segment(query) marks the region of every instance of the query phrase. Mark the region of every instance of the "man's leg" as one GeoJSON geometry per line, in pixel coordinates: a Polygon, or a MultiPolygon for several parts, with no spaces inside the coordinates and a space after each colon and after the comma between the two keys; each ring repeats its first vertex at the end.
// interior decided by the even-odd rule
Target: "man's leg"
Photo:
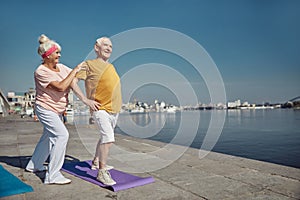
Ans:
{"type": "Polygon", "coordinates": [[[102,169],[104,168],[108,170],[113,169],[113,166],[111,166],[107,165],[108,155],[109,155],[109,151],[113,143],[111,142],[103,144],[101,144],[101,140],[100,138],[97,144],[94,158],[92,162],[92,168],[93,170],[101,168],[102,169]]]}
{"type": "Polygon", "coordinates": [[[91,167],[93,170],[98,169],[99,169],[100,152],[100,149],[101,139],[99,139],[97,144],[96,147],[95,151],[95,155],[92,161],[92,165],[91,167]]]}
{"type": "Polygon", "coordinates": [[[98,150],[100,154],[99,163],[99,169],[104,169],[106,166],[107,161],[108,157],[109,151],[113,143],[111,142],[107,143],[101,144],[99,146],[99,150],[98,150]]]}
{"type": "Polygon", "coordinates": [[[99,158],[99,169],[97,177],[97,179],[101,182],[106,185],[113,185],[117,183],[112,179],[110,174],[108,170],[106,169],[106,165],[110,148],[115,140],[114,135],[114,129],[115,125],[112,122],[113,115],[110,114],[105,111],[101,110],[94,112],[94,114],[95,120],[99,128],[100,135],[100,139],[98,142],[96,149],[95,158],[93,159],[97,159],[97,155],[99,158]]]}

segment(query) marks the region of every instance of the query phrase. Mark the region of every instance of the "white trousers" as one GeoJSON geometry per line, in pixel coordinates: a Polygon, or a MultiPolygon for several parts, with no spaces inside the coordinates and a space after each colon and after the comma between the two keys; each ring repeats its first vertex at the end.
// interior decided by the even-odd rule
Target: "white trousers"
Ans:
{"type": "Polygon", "coordinates": [[[69,135],[68,131],[62,121],[60,116],[56,113],[52,111],[47,110],[40,106],[36,104],[36,113],[40,122],[44,125],[43,133],[35,149],[31,159],[28,164],[26,168],[35,169],[41,169],[45,161],[49,156],[49,161],[48,170],[45,177],[44,183],[53,183],[58,180],[63,176],[60,171],[64,162],[66,147],[68,141],[69,135]]]}
{"type": "Polygon", "coordinates": [[[97,110],[99,111],[95,111],[93,114],[94,119],[98,126],[100,134],[100,143],[102,144],[111,142],[115,142],[114,131],[114,129],[117,123],[118,117],[119,114],[117,113],[115,114],[106,112],[105,110],[97,110]]]}

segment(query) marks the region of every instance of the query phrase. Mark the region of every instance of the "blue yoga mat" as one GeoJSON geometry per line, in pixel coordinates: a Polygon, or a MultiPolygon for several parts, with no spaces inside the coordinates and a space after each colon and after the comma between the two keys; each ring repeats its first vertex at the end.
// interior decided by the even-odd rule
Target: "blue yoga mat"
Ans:
{"type": "Polygon", "coordinates": [[[133,175],[114,169],[109,170],[110,173],[112,177],[116,182],[116,184],[112,186],[107,186],[98,181],[96,177],[97,177],[98,170],[92,170],[91,167],[91,160],[87,160],[89,161],[73,162],[64,164],[62,170],[75,176],[92,183],[98,185],[98,186],[107,188],[115,192],[117,191],[124,190],[135,187],[140,186],[151,183],[155,182],[154,181],[153,177],[141,177],[133,175]]]}
{"type": "Polygon", "coordinates": [[[2,167],[2,165],[0,165],[0,198],[2,197],[19,194],[33,191],[33,189],[31,186],[24,183],[15,176],[2,167]]]}

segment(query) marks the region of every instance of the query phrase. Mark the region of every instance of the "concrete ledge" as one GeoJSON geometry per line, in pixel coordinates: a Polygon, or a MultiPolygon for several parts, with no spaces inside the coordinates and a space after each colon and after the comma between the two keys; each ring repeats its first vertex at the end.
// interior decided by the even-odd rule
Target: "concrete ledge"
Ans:
{"type": "MultiPolygon", "coordinates": [[[[174,145],[169,149],[162,149],[167,145],[163,143],[120,135],[116,135],[116,141],[115,146],[129,152],[133,152],[146,156],[138,158],[122,157],[127,154],[119,155],[117,150],[112,150],[111,155],[109,160],[116,168],[129,167],[138,159],[143,164],[148,165],[152,159],[158,159],[162,162],[171,163],[164,167],[150,172],[146,172],[138,175],[143,176],[153,176],[157,182],[151,184],[115,193],[99,187],[70,175],[66,174],[64,175],[72,180],[72,184],[62,186],[52,185],[44,185],[42,181],[43,177],[43,173],[34,174],[23,171],[26,165],[42,132],[42,128],[41,124],[30,119],[15,118],[13,115],[6,118],[0,118],[0,164],[6,169],[34,188],[34,192],[8,197],[4,199],[116,199],[124,200],[139,199],[190,199],[281,199],[300,199],[300,169],[294,168],[212,152],[203,152],[208,153],[206,157],[199,159],[199,149],[188,148],[183,155],[176,159],[167,156],[168,151],[180,151],[183,147],[174,145]]],[[[68,125],[70,137],[67,149],[67,153],[66,160],[83,160],[92,159],[92,155],[91,150],[94,146],[96,135],[92,135],[93,127],[86,127],[85,143],[81,135],[79,135],[75,127],[68,125]],[[91,145],[90,149],[86,147],[91,145]]],[[[140,170],[143,166],[139,166],[140,170]]]]}

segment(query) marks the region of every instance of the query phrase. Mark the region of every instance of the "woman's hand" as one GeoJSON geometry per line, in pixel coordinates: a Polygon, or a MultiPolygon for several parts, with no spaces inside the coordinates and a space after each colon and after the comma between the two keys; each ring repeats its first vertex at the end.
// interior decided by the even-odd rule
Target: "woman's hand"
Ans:
{"type": "Polygon", "coordinates": [[[81,62],[81,63],[77,65],[74,69],[76,73],[77,73],[82,70],[86,70],[86,66],[87,67],[85,62],[81,62]]]}
{"type": "MultiPolygon", "coordinates": [[[[85,62],[82,62],[76,66],[68,75],[66,78],[59,82],[60,81],[53,81],[49,83],[47,87],[55,90],[60,92],[64,91],[69,88],[70,84],[73,89],[73,80],[77,77],[75,77],[78,72],[82,70],[86,70],[87,68],[87,66],[85,62]]],[[[78,81],[77,79],[76,83],[77,85],[77,81],[78,81]]]]}

